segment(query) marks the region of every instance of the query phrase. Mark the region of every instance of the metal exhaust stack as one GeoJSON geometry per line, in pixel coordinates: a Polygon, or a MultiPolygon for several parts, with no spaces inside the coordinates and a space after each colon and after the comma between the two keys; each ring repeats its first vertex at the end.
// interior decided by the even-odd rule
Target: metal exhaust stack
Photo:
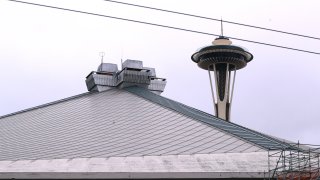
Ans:
{"type": "Polygon", "coordinates": [[[229,39],[223,36],[218,37],[212,43],[212,45],[202,48],[197,52],[192,55],[191,58],[199,67],[208,71],[210,81],[211,89],[216,116],[227,121],[230,121],[230,112],[235,80],[236,75],[236,71],[244,67],[253,59],[253,55],[245,50],[241,47],[233,45],[231,45],[232,43],[229,39]]]}

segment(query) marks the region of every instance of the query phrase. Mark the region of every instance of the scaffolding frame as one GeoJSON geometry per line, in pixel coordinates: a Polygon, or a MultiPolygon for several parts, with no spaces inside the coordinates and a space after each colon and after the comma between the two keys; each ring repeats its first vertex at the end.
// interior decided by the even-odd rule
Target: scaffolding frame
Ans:
{"type": "Polygon", "coordinates": [[[290,146],[285,147],[281,149],[272,149],[272,148],[268,150],[268,179],[289,180],[313,180],[320,179],[320,146],[318,145],[304,144],[300,144],[299,142],[296,144],[290,144],[290,146]],[[271,165],[271,160],[277,159],[276,163],[272,169],[271,165]]]}

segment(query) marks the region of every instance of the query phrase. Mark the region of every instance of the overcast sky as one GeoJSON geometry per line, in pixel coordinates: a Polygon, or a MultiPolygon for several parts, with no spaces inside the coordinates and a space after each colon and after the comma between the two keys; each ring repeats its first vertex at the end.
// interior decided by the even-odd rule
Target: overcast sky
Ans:
{"type": "MultiPolygon", "coordinates": [[[[85,77],[100,64],[99,51],[105,51],[105,62],[115,63],[120,66],[121,58],[128,59],[142,60],[145,66],[156,68],[158,77],[167,78],[167,87],[162,95],[207,112],[213,113],[208,74],[191,61],[190,56],[200,47],[210,44],[215,37],[105,18],[27,5],[0,0],[0,77],[1,81],[0,96],[0,116],[49,102],[86,92],[85,77]]],[[[234,97],[230,121],[255,130],[297,142],[320,144],[320,71],[320,55],[315,55],[233,40],[233,43],[247,48],[254,56],[253,61],[237,73],[234,97]]],[[[184,12],[248,24],[319,37],[320,1],[266,0],[225,0],[221,1],[207,0],[134,0],[123,2],[127,2],[184,12]]],[[[33,2],[120,17],[184,28],[216,34],[220,34],[220,22],[199,19],[110,3],[100,0],[27,0],[33,2]]],[[[227,24],[225,22],[223,35],[320,52],[320,41],[227,24]]]]}

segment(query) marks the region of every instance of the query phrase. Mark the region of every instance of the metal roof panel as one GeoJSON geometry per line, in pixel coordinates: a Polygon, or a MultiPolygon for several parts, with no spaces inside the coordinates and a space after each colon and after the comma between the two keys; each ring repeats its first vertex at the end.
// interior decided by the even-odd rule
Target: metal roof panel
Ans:
{"type": "Polygon", "coordinates": [[[118,89],[112,89],[97,93],[87,93],[0,117],[0,161],[26,159],[32,160],[39,159],[46,159],[96,157],[103,158],[118,156],[150,156],[205,153],[242,152],[251,152],[262,151],[273,145],[280,146],[273,138],[262,135],[234,124],[225,122],[198,110],[155,94],[142,88],[131,87],[124,90],[118,89]]]}

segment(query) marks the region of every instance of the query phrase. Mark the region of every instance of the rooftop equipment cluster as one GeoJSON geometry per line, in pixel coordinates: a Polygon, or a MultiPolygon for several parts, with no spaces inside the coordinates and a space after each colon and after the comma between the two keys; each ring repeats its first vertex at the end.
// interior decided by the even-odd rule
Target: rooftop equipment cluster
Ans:
{"type": "Polygon", "coordinates": [[[122,63],[122,69],[118,70],[117,64],[107,63],[101,63],[96,71],[92,71],[86,78],[86,83],[88,91],[97,91],[99,92],[113,88],[123,88],[131,86],[139,86],[147,89],[157,94],[161,94],[163,92],[166,85],[166,79],[156,77],[156,73],[154,68],[144,67],[142,61],[134,60],[127,60],[122,63]]]}

